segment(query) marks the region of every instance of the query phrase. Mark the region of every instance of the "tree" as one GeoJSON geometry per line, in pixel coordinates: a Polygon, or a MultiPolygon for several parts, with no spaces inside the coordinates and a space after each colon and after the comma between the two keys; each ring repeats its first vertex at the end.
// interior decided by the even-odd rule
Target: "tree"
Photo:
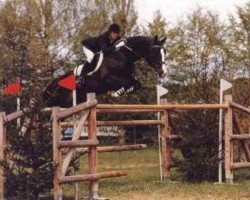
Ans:
{"type": "MultiPolygon", "coordinates": [[[[225,58],[223,48],[223,44],[225,40],[224,26],[220,22],[217,15],[209,11],[205,12],[199,7],[188,16],[186,21],[180,21],[177,26],[170,30],[169,34],[171,39],[171,44],[167,47],[168,54],[167,58],[170,67],[169,72],[170,77],[166,79],[165,86],[171,91],[167,98],[171,101],[182,103],[214,103],[218,102],[218,86],[222,71],[225,66],[223,62],[225,58]]],[[[191,181],[216,180],[217,175],[216,171],[217,165],[218,145],[217,140],[218,126],[214,122],[218,122],[218,112],[202,110],[203,111],[192,111],[182,112],[180,116],[173,119],[174,126],[174,130],[177,134],[181,134],[185,138],[181,147],[184,157],[180,170],[183,172],[187,180],[191,181]]]]}
{"type": "Polygon", "coordinates": [[[1,164],[4,169],[6,180],[6,188],[5,199],[27,199],[34,200],[38,199],[39,195],[50,191],[53,187],[54,165],[52,151],[52,142],[51,125],[49,122],[49,116],[47,116],[41,112],[42,107],[39,107],[43,104],[39,99],[34,106],[34,103],[28,112],[24,110],[24,117],[27,121],[24,121],[21,127],[11,124],[11,127],[8,127],[8,140],[9,146],[5,149],[8,156],[8,161],[6,162],[1,161],[1,164]],[[31,122],[27,123],[29,119],[31,122]]]}
{"type": "Polygon", "coordinates": [[[250,102],[250,63],[250,21],[250,3],[248,3],[242,7],[238,7],[237,17],[231,16],[230,15],[229,22],[228,30],[227,50],[226,52],[227,58],[226,60],[229,67],[228,75],[231,80],[234,81],[235,88],[234,89],[234,97],[237,102],[244,105],[248,106],[250,102]]]}
{"type": "Polygon", "coordinates": [[[76,38],[77,43],[75,43],[74,47],[75,53],[79,64],[84,57],[82,50],[81,41],[89,37],[97,36],[97,35],[107,31],[108,26],[112,23],[118,23],[121,27],[121,35],[126,37],[132,35],[134,30],[136,29],[137,14],[135,10],[134,4],[134,0],[126,0],[122,1],[108,0],[104,3],[100,0],[92,0],[86,2],[86,8],[84,14],[85,14],[79,31],[76,38]]]}
{"type": "Polygon", "coordinates": [[[167,24],[166,20],[162,15],[160,11],[159,10],[154,13],[154,15],[153,22],[148,24],[149,34],[151,36],[159,35],[157,36],[161,37],[165,37],[167,35],[166,30],[168,24],[167,24]]]}
{"type": "MultiPolygon", "coordinates": [[[[41,98],[44,90],[44,86],[53,78],[53,74],[59,65],[60,57],[62,49],[68,48],[71,41],[66,40],[69,26],[65,24],[72,22],[67,19],[67,13],[63,9],[60,16],[64,19],[57,20],[56,15],[61,9],[55,10],[55,1],[50,0],[40,1],[35,0],[13,1],[9,0],[4,3],[0,10],[0,47],[2,51],[0,53],[3,59],[0,65],[0,77],[2,88],[9,84],[13,83],[16,79],[21,79],[22,88],[21,103],[21,109],[28,106],[31,99],[35,99],[36,103],[31,106],[28,113],[24,110],[26,120],[27,119],[32,122],[27,123],[23,119],[21,126],[13,125],[9,127],[8,137],[9,145],[7,150],[10,160],[1,163],[5,170],[5,174],[7,182],[7,189],[6,198],[25,199],[38,199],[39,194],[50,191],[54,185],[52,184],[54,167],[52,159],[52,142],[51,125],[49,122],[49,117],[44,115],[41,111],[45,105],[41,98]],[[21,127],[27,130],[22,132],[21,127]],[[64,27],[59,25],[64,23],[64,27]]],[[[1,107],[8,112],[15,111],[10,109],[8,98],[1,93],[1,107]]],[[[66,54],[64,54],[65,59],[70,58],[66,54]]],[[[70,33],[76,33],[70,29],[70,33]]]]}

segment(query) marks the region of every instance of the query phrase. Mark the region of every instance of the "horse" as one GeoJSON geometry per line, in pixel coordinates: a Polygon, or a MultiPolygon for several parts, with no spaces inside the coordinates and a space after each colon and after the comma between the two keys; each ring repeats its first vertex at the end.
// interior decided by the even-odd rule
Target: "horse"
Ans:
{"type": "MultiPolygon", "coordinates": [[[[166,72],[165,56],[166,52],[163,46],[165,42],[166,38],[160,40],[157,35],[153,38],[144,36],[135,36],[127,38],[126,45],[114,53],[103,58],[102,64],[98,70],[90,76],[86,77],[83,84],[77,84],[76,92],[77,94],[77,104],[86,101],[86,94],[93,92],[97,94],[102,94],[109,93],[112,97],[117,97],[125,93],[129,93],[139,89],[141,87],[141,83],[135,78],[134,73],[135,67],[134,62],[144,59],[160,76],[164,76],[166,72]]],[[[72,91],[58,86],[58,82],[63,79],[73,75],[73,71],[70,72],[55,80],[48,86],[43,94],[43,98],[47,105],[48,106],[72,107],[72,91]]]]}

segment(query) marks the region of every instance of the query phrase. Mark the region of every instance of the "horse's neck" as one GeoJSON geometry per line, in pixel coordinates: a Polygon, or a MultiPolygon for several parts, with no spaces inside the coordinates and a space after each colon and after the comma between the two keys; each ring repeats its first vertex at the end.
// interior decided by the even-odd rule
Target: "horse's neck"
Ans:
{"type": "Polygon", "coordinates": [[[145,57],[148,53],[150,49],[151,44],[151,40],[149,38],[141,36],[136,36],[138,37],[132,37],[129,39],[128,40],[128,45],[132,50],[134,54],[135,54],[138,59],[142,58],[146,58],[145,57]]]}

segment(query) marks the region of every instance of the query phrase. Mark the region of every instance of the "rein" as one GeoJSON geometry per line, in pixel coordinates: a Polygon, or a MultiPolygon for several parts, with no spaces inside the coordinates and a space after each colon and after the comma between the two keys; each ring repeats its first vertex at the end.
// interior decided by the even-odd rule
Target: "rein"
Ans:
{"type": "Polygon", "coordinates": [[[136,59],[140,59],[143,57],[134,51],[133,50],[133,49],[129,47],[125,44],[124,47],[131,52],[138,58],[136,59]]]}

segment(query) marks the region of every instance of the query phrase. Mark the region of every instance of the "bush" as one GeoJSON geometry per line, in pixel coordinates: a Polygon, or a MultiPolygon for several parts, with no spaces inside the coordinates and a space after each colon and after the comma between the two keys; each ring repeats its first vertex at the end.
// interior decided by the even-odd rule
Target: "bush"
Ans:
{"type": "Polygon", "coordinates": [[[31,123],[21,125],[21,128],[27,126],[27,130],[23,132],[13,124],[8,129],[8,139],[9,145],[6,150],[9,160],[6,162],[1,161],[1,163],[5,170],[6,184],[6,198],[8,199],[12,198],[17,199],[29,199],[34,200],[38,199],[39,194],[42,194],[49,191],[53,188],[53,175],[54,171],[52,149],[52,140],[51,125],[48,118],[38,107],[39,104],[36,104],[29,113],[25,113],[25,118],[31,119],[31,123]]]}
{"type": "Polygon", "coordinates": [[[181,164],[180,169],[183,173],[185,175],[185,179],[189,181],[213,181],[217,180],[218,152],[218,111],[209,111],[203,110],[201,111],[191,111],[183,113],[178,120],[178,125],[179,133],[184,137],[184,141],[181,148],[184,158],[181,164]]]}

